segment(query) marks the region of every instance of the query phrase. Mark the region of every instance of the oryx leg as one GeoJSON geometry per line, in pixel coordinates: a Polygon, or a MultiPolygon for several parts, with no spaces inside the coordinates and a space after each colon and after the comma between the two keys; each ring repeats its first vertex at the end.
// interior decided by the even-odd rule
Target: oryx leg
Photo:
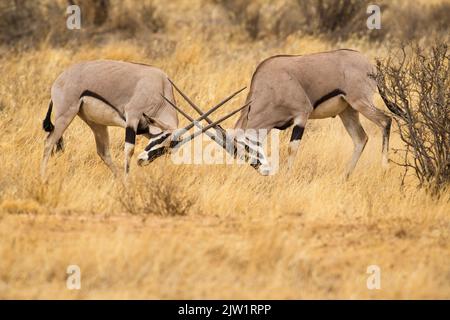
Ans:
{"type": "Polygon", "coordinates": [[[265,176],[270,175],[273,173],[272,167],[270,165],[265,154],[263,145],[265,140],[268,133],[268,129],[246,129],[244,136],[244,141],[246,154],[248,155],[250,164],[257,169],[260,174],[265,176]]]}
{"type": "Polygon", "coordinates": [[[339,114],[339,115],[344,125],[346,130],[352,138],[354,145],[354,149],[352,157],[346,171],[346,177],[347,179],[354,169],[365,147],[368,140],[368,137],[360,123],[359,118],[359,113],[355,110],[349,107],[339,114]]]}
{"type": "Polygon", "coordinates": [[[93,132],[95,138],[97,153],[99,156],[112,172],[116,177],[118,173],[117,167],[115,166],[111,157],[109,145],[109,138],[108,127],[105,125],[97,124],[93,122],[86,119],[83,115],[79,114],[83,121],[90,127],[93,132]]]}
{"type": "Polygon", "coordinates": [[[363,115],[368,119],[376,124],[382,131],[383,140],[382,147],[382,164],[385,169],[388,166],[389,158],[388,156],[390,131],[392,119],[376,107],[372,103],[365,100],[357,100],[355,101],[349,101],[350,106],[359,112],[363,115]]]}
{"type": "Polygon", "coordinates": [[[127,176],[129,172],[131,157],[133,156],[135,147],[136,135],[138,125],[139,121],[139,118],[137,117],[130,116],[129,118],[127,115],[125,134],[125,140],[124,157],[125,155],[124,164],[124,168],[125,176],[127,176]]]}
{"type": "Polygon", "coordinates": [[[292,168],[295,157],[299,148],[300,142],[303,136],[307,120],[308,120],[309,114],[305,113],[301,113],[301,114],[294,118],[292,132],[289,144],[288,151],[288,169],[292,168]]]}
{"type": "Polygon", "coordinates": [[[104,162],[116,177],[118,176],[118,170],[113,161],[111,157],[109,145],[109,140],[108,127],[103,125],[89,125],[94,133],[96,143],[97,153],[104,162]]]}
{"type": "MultiPolygon", "coordinates": [[[[45,141],[43,156],[40,169],[41,179],[45,182],[45,173],[49,158],[55,145],[59,140],[62,136],[64,132],[76,116],[79,109],[79,103],[68,109],[63,113],[56,116],[55,122],[53,131],[49,133],[45,141]]],[[[55,110],[58,108],[55,102],[55,110]]]]}

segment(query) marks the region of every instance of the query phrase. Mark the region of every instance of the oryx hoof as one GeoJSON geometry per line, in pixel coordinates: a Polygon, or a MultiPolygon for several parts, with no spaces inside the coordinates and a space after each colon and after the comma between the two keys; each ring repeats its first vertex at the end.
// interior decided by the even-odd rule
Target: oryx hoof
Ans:
{"type": "Polygon", "coordinates": [[[272,168],[268,165],[261,165],[258,169],[258,171],[261,175],[266,176],[273,175],[274,172],[273,172],[272,168]]]}
{"type": "Polygon", "coordinates": [[[382,161],[382,169],[386,171],[388,168],[389,170],[389,160],[385,158],[383,158],[382,161]]]}
{"type": "Polygon", "coordinates": [[[145,159],[139,159],[138,157],[137,161],[137,165],[141,167],[145,166],[149,164],[149,161],[145,159]]]}

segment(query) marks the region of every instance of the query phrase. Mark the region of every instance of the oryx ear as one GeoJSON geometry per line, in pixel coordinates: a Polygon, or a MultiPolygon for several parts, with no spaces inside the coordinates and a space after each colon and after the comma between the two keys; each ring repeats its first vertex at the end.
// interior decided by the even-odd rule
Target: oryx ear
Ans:
{"type": "Polygon", "coordinates": [[[146,120],[149,125],[152,124],[154,124],[154,120],[150,117],[148,116],[144,113],[143,112],[143,116],[145,120],[146,120]]]}
{"type": "Polygon", "coordinates": [[[145,113],[143,115],[145,120],[146,120],[149,125],[156,126],[163,130],[173,130],[173,128],[163,121],[156,118],[147,116],[145,113]]]}
{"type": "Polygon", "coordinates": [[[164,130],[154,125],[150,125],[148,126],[149,130],[149,133],[152,135],[158,135],[162,133],[163,131],[164,130]]]}

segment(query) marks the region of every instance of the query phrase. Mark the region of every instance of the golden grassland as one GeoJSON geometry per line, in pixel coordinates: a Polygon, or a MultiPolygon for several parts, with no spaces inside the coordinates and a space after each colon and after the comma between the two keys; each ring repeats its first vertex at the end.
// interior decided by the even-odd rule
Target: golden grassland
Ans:
{"type": "MultiPolygon", "coordinates": [[[[241,87],[249,84],[253,70],[262,59],[277,53],[301,54],[345,47],[361,50],[371,57],[385,56],[389,53],[382,47],[354,40],[345,43],[331,44],[312,37],[291,36],[275,45],[262,41],[246,42],[239,38],[226,41],[205,40],[201,32],[178,31],[172,26],[166,31],[179,40],[174,51],[164,55],[151,55],[144,45],[132,40],[114,40],[97,46],[83,45],[75,49],[52,47],[46,44],[19,54],[8,53],[0,57],[0,124],[2,131],[0,138],[0,298],[113,298],[214,299],[383,298],[411,299],[416,298],[450,298],[450,194],[447,190],[439,200],[416,188],[414,179],[408,176],[405,187],[401,185],[402,169],[392,163],[387,171],[381,169],[381,132],[371,122],[362,120],[370,140],[354,173],[347,182],[343,177],[345,166],[351,155],[352,143],[338,118],[309,122],[293,171],[285,169],[288,132],[281,133],[281,168],[276,176],[261,177],[250,167],[234,165],[174,165],[167,156],[144,168],[132,163],[130,188],[145,188],[146,183],[162,175],[167,183],[176,187],[194,203],[186,216],[133,215],[120,206],[121,182],[115,180],[96,154],[92,132],[80,119],[76,119],[65,133],[66,151],[50,160],[48,185],[41,185],[38,172],[45,134],[41,129],[41,122],[47,109],[51,83],[62,70],[76,61],[104,58],[144,62],[160,67],[204,109],[241,87]],[[80,265],[82,275],[82,290],[67,290],[66,285],[66,267],[72,264],[80,265]],[[381,268],[381,290],[370,290],[366,288],[367,267],[374,264],[381,268]]],[[[111,148],[116,163],[123,165],[123,129],[111,127],[111,148]]],[[[216,117],[241,105],[245,99],[244,94],[218,112],[216,117]]],[[[401,148],[395,127],[391,135],[393,148],[401,148]]],[[[145,146],[145,138],[138,138],[137,153],[145,146]]],[[[229,119],[223,127],[232,127],[235,119],[229,119]]],[[[192,114],[179,96],[178,103],[192,114]]]]}

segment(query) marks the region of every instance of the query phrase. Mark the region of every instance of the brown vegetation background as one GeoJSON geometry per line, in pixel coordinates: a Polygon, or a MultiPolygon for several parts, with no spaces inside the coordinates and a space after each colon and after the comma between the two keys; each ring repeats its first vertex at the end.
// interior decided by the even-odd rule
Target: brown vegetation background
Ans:
{"type": "MultiPolygon", "coordinates": [[[[99,10],[88,0],[72,1],[82,6],[82,30],[68,30],[65,25],[67,1],[8,0],[0,4],[0,164],[0,298],[184,298],[233,299],[364,298],[450,298],[450,195],[447,190],[438,199],[417,188],[415,177],[408,176],[402,186],[403,169],[393,164],[385,173],[381,168],[381,133],[371,122],[362,119],[370,140],[354,173],[347,182],[343,178],[345,165],[351,155],[353,145],[338,118],[309,122],[293,171],[287,171],[284,162],[289,132],[281,132],[281,169],[274,177],[260,177],[251,167],[216,165],[174,165],[169,158],[162,158],[145,168],[131,167],[131,191],[125,192],[96,154],[93,134],[80,119],[76,119],[65,133],[66,151],[51,159],[49,168],[50,182],[43,186],[37,177],[45,134],[41,129],[41,123],[47,109],[51,84],[66,67],[78,61],[96,59],[115,59],[147,63],[160,67],[204,109],[250,82],[252,72],[261,60],[275,54],[303,54],[339,48],[355,48],[373,58],[390,56],[392,43],[413,40],[423,47],[449,35],[449,1],[382,1],[382,30],[366,29],[366,6],[354,1],[324,1],[325,8],[312,1],[179,0],[175,1],[108,1],[108,11],[99,10]],[[67,290],[66,285],[66,267],[72,264],[80,265],[82,290],[67,290]],[[367,267],[374,264],[381,268],[381,290],[367,290],[367,267]],[[173,203],[183,205],[183,210],[174,209],[173,203]]],[[[119,165],[123,160],[123,129],[110,128],[113,157],[119,165]]],[[[223,109],[219,115],[242,105],[246,95],[242,95],[223,109]]],[[[391,135],[392,148],[402,148],[395,126],[391,135]]],[[[145,138],[139,138],[137,152],[145,146],[145,138]]],[[[178,97],[181,107],[190,113],[188,106],[178,97]]],[[[223,127],[231,127],[236,119],[229,119],[223,127]]],[[[378,108],[386,110],[381,100],[377,99],[378,108]]]]}

